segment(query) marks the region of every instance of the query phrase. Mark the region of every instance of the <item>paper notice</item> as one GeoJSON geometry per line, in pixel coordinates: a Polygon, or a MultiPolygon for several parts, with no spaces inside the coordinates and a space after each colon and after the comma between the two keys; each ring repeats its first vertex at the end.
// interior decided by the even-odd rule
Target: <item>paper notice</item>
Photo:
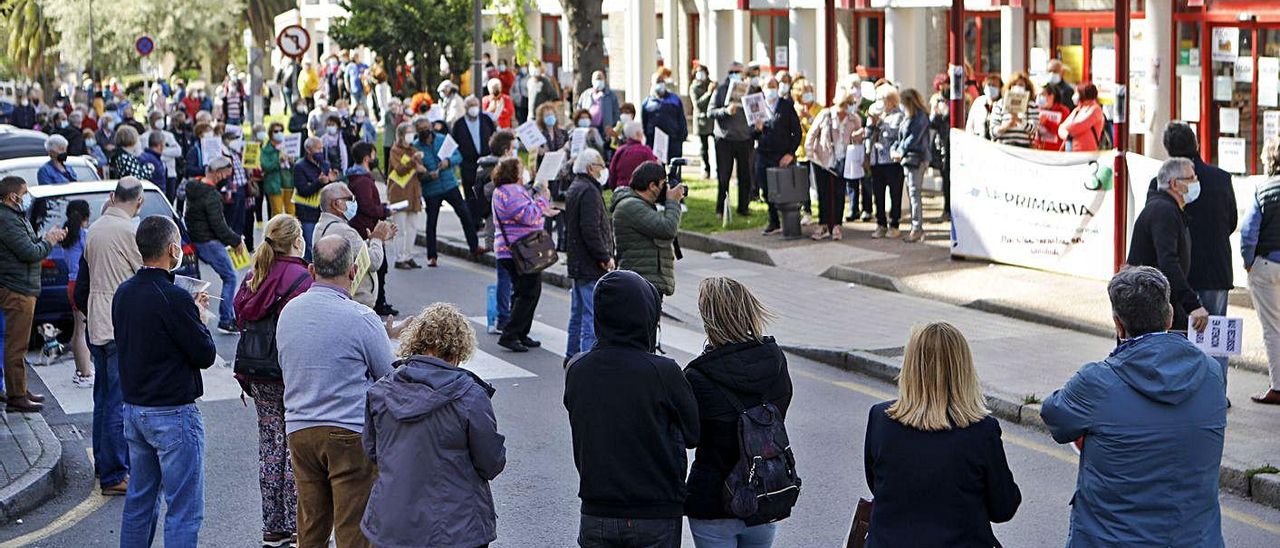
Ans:
{"type": "Polygon", "coordinates": [[[1213,101],[1231,101],[1233,96],[1234,82],[1230,76],[1215,76],[1213,82],[1213,101]]]}
{"type": "Polygon", "coordinates": [[[211,282],[181,275],[175,275],[174,280],[174,285],[189,292],[193,296],[200,292],[204,291],[210,286],[211,282]]]}
{"type": "Polygon", "coordinates": [[[221,156],[222,142],[221,138],[217,136],[209,136],[200,140],[200,151],[202,155],[203,165],[207,166],[214,158],[221,156]]]}
{"type": "Polygon", "coordinates": [[[741,102],[743,96],[747,94],[749,90],[749,83],[745,79],[730,83],[728,94],[728,103],[741,102]]]}
{"type": "Polygon", "coordinates": [[[1247,169],[1247,150],[1246,140],[1242,138],[1228,137],[1220,137],[1218,140],[1218,164],[1220,168],[1231,173],[1242,174],[1246,173],[1247,169]]]}
{"type": "Polygon", "coordinates": [[[262,144],[255,142],[248,142],[244,144],[242,160],[242,166],[246,169],[261,169],[261,160],[262,144]]]}
{"type": "Polygon", "coordinates": [[[400,201],[388,204],[388,208],[393,212],[397,212],[406,210],[409,206],[409,201],[407,200],[400,201]]]}
{"type": "Polygon", "coordinates": [[[1234,82],[1253,83],[1253,78],[1254,67],[1252,57],[1246,56],[1237,58],[1234,63],[1234,82]]]}
{"type": "Polygon", "coordinates": [[[290,158],[297,159],[301,157],[302,134],[288,134],[283,136],[283,140],[282,149],[290,158]]]}
{"type": "Polygon", "coordinates": [[[1280,138],[1280,110],[1271,110],[1263,112],[1263,129],[1262,142],[1264,143],[1269,139],[1280,138]]]}
{"type": "Polygon", "coordinates": [[[660,163],[664,164],[668,161],[669,137],[662,129],[654,127],[654,134],[653,151],[660,163]]]}
{"type": "Polygon", "coordinates": [[[1280,106],[1280,67],[1280,57],[1260,57],[1257,64],[1258,80],[1257,90],[1258,96],[1258,106],[1273,107],[1280,106]]]}
{"type": "Polygon", "coordinates": [[[1006,96],[1005,101],[1007,111],[1013,114],[1024,115],[1027,111],[1030,95],[1029,91],[1010,90],[1006,96]]]}
{"type": "Polygon", "coordinates": [[[1230,108],[1219,108],[1219,132],[1223,134],[1235,134],[1239,133],[1240,114],[1240,109],[1230,108]]]}
{"type": "Polygon", "coordinates": [[[1179,111],[1182,120],[1190,122],[1196,122],[1200,121],[1201,97],[1201,80],[1199,76],[1189,76],[1185,75],[1180,77],[1180,83],[1179,87],[1181,101],[1179,111]]]}
{"type": "Polygon", "coordinates": [[[555,179],[566,159],[567,152],[563,150],[552,152],[544,154],[535,177],[535,182],[543,183],[555,179]]]}
{"type": "Polygon", "coordinates": [[[847,180],[854,180],[859,179],[865,176],[863,162],[865,155],[865,149],[863,144],[851,144],[846,149],[844,161],[844,165],[843,178],[847,180]]]}
{"type": "Polygon", "coordinates": [[[1239,318],[1218,316],[1210,316],[1206,328],[1202,331],[1188,330],[1188,339],[1196,346],[1211,356],[1230,356],[1242,354],[1243,336],[1243,320],[1239,318]]]}
{"type": "Polygon", "coordinates": [[[439,104],[436,104],[431,106],[426,114],[427,120],[431,122],[444,121],[444,112],[442,108],[439,104]]]}
{"type": "Polygon", "coordinates": [[[1239,56],[1239,37],[1240,29],[1237,27],[1213,27],[1211,47],[1211,59],[1214,61],[1234,63],[1239,56]]]}
{"type": "Polygon", "coordinates": [[[528,121],[515,129],[517,136],[526,150],[531,151],[546,144],[545,138],[534,121],[528,121]]]}
{"type": "Polygon", "coordinates": [[[447,135],[442,143],[441,147],[437,153],[437,157],[441,160],[447,160],[457,151],[458,145],[451,135],[447,135]]]}
{"type": "Polygon", "coordinates": [[[587,135],[591,128],[576,128],[571,132],[570,139],[570,155],[575,156],[584,149],[587,135]]]}

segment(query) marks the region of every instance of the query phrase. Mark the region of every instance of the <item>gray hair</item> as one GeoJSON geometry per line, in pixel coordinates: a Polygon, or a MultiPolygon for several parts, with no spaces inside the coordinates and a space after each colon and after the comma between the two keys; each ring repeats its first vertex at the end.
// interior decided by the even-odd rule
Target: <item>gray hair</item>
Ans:
{"type": "Polygon", "coordinates": [[[1194,172],[1194,165],[1190,159],[1180,158],[1171,158],[1165,161],[1160,168],[1157,175],[1157,190],[1164,191],[1168,190],[1172,182],[1185,176],[1184,174],[1188,171],[1194,172]]]}
{"type": "Polygon", "coordinates": [[[57,134],[53,134],[46,138],[44,146],[47,153],[52,153],[56,151],[63,151],[65,152],[69,145],[68,141],[62,136],[57,134]]]}
{"type": "MultiPolygon", "coordinates": [[[[408,145],[407,141],[402,139],[406,132],[411,132],[416,131],[415,124],[417,122],[406,121],[399,124],[396,128],[396,132],[395,139],[397,143],[401,143],[408,145]]],[[[387,166],[389,170],[391,166],[387,166]]]]}
{"type": "Polygon", "coordinates": [[[206,174],[212,173],[219,170],[232,168],[233,164],[231,160],[225,156],[220,155],[211,159],[206,167],[206,174]]]}
{"type": "Polygon", "coordinates": [[[150,131],[148,138],[148,148],[153,148],[157,146],[163,146],[165,143],[165,135],[160,131],[150,131]]]}
{"type": "Polygon", "coordinates": [[[128,148],[138,143],[139,136],[137,132],[133,127],[126,125],[121,125],[117,130],[115,137],[115,145],[122,148],[128,148]]]}
{"type": "Polygon", "coordinates": [[[126,176],[118,181],[112,195],[113,202],[117,204],[134,203],[143,197],[143,188],[141,179],[130,176],[126,176]]]}
{"type": "Polygon", "coordinates": [[[643,124],[639,121],[633,120],[632,121],[625,123],[623,127],[623,134],[624,138],[634,138],[643,142],[644,134],[643,124]]]}
{"type": "Polygon", "coordinates": [[[584,148],[575,159],[572,168],[574,174],[587,174],[590,167],[594,165],[602,165],[603,161],[601,156],[598,151],[592,148],[584,148]]]}
{"type": "Polygon", "coordinates": [[[142,220],[135,231],[135,243],[143,260],[156,260],[164,257],[170,244],[180,244],[180,232],[174,221],[165,215],[151,215],[142,220]]]}
{"type": "Polygon", "coordinates": [[[317,146],[323,146],[323,141],[320,137],[311,136],[304,141],[303,150],[304,153],[313,149],[317,146]]]}
{"type": "Polygon", "coordinates": [[[334,279],[344,277],[350,270],[354,262],[353,248],[346,238],[336,234],[323,237],[315,243],[313,251],[313,261],[312,266],[317,277],[323,279],[334,279]]]}
{"type": "Polygon", "coordinates": [[[326,213],[337,199],[335,195],[339,193],[339,191],[344,190],[351,194],[349,187],[345,183],[337,182],[327,184],[320,190],[321,205],[320,210],[326,213]]]}
{"type": "Polygon", "coordinates": [[[1108,285],[1108,291],[1113,315],[1123,327],[1128,337],[1134,337],[1145,334],[1164,331],[1169,328],[1173,312],[1170,302],[1170,286],[1168,281],[1159,270],[1148,266],[1131,266],[1123,269],[1112,278],[1108,285]]]}

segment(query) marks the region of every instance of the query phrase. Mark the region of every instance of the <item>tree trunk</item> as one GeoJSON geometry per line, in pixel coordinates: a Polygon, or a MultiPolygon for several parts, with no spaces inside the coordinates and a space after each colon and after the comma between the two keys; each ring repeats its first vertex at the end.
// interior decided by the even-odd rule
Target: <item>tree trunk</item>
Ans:
{"type": "Polygon", "coordinates": [[[601,24],[602,20],[602,0],[560,0],[568,22],[570,38],[573,48],[573,56],[575,75],[573,86],[574,97],[592,86],[591,76],[593,72],[605,69],[603,35],[601,24]]]}

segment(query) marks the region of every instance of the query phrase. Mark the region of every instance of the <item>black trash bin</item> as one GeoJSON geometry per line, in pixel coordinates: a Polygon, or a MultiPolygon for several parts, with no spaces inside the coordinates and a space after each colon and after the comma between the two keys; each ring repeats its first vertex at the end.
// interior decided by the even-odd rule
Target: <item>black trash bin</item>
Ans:
{"type": "Polygon", "coordinates": [[[809,197],[810,179],[807,167],[793,166],[768,168],[766,173],[768,194],[768,200],[778,209],[782,224],[783,238],[789,240],[798,239],[803,236],[801,229],[801,206],[809,197]]]}

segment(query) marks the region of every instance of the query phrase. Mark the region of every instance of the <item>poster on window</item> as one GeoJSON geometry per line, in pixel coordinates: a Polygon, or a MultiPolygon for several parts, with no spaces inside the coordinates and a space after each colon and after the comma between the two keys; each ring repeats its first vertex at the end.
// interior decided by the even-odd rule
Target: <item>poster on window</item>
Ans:
{"type": "Polygon", "coordinates": [[[1212,34],[1211,51],[1211,59],[1214,61],[1232,63],[1239,57],[1239,39],[1240,29],[1236,27],[1215,27],[1212,34]]]}
{"type": "Polygon", "coordinates": [[[1213,82],[1213,101],[1231,101],[1233,96],[1234,83],[1230,76],[1215,76],[1213,82]]]}
{"type": "Polygon", "coordinates": [[[1258,105],[1265,107],[1275,107],[1280,106],[1280,57],[1259,57],[1257,65],[1258,79],[1257,91],[1258,95],[1258,105]]]}
{"type": "Polygon", "coordinates": [[[1200,122],[1201,94],[1201,80],[1199,76],[1192,76],[1184,75],[1180,77],[1180,98],[1181,98],[1179,111],[1181,119],[1190,122],[1200,122]]]}
{"type": "Polygon", "coordinates": [[[1261,141],[1265,143],[1268,139],[1280,138],[1280,110],[1263,111],[1263,131],[1261,141]]]}
{"type": "Polygon", "coordinates": [[[1252,57],[1248,56],[1244,56],[1236,59],[1234,63],[1234,82],[1253,83],[1253,78],[1254,67],[1252,57]]]}
{"type": "Polygon", "coordinates": [[[774,67],[785,67],[789,65],[789,51],[788,46],[776,46],[774,55],[773,64],[774,67]]]}
{"type": "Polygon", "coordinates": [[[1240,109],[1230,108],[1219,108],[1219,132],[1225,134],[1235,134],[1239,133],[1240,114],[1240,109]]]}
{"type": "Polygon", "coordinates": [[[1220,168],[1231,173],[1240,174],[1246,173],[1247,169],[1247,150],[1246,140],[1242,138],[1230,137],[1220,137],[1218,140],[1218,164],[1220,168]]]}

